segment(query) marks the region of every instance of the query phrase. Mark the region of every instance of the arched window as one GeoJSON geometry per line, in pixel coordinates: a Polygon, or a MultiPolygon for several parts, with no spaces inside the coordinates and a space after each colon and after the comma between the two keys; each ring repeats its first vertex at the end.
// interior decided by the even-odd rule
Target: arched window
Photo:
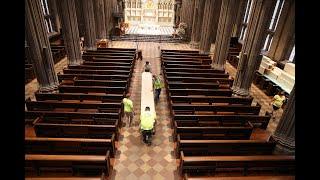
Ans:
{"type": "Polygon", "coordinates": [[[294,45],[292,50],[290,54],[288,62],[296,63],[295,62],[295,45],[294,45]]]}
{"type": "Polygon", "coordinates": [[[40,3],[41,1],[41,5],[44,16],[45,24],[46,28],[48,33],[50,33],[54,32],[54,30],[52,22],[54,22],[52,18],[53,18],[51,14],[50,13],[47,0],[41,0],[40,3]]]}
{"type": "Polygon", "coordinates": [[[277,0],[277,2],[275,8],[273,12],[272,18],[268,29],[264,45],[262,50],[266,52],[269,51],[273,37],[275,31],[280,17],[284,2],[284,0],[277,0]]]}
{"type": "Polygon", "coordinates": [[[243,41],[244,40],[246,36],[247,28],[249,20],[251,14],[252,4],[252,0],[248,0],[246,5],[245,14],[243,18],[243,20],[241,25],[240,40],[241,41],[243,41]]]}

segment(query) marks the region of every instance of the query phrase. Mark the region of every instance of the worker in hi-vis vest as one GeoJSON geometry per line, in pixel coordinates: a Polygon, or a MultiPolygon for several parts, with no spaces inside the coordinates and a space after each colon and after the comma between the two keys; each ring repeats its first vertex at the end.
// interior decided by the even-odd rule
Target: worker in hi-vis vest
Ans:
{"type": "Polygon", "coordinates": [[[150,107],[147,106],[145,109],[145,111],[141,112],[140,119],[140,128],[142,132],[143,138],[143,142],[149,144],[150,146],[151,142],[151,137],[155,132],[156,117],[156,113],[150,111],[150,107]]]}
{"type": "Polygon", "coordinates": [[[134,109],[132,100],[130,100],[130,93],[126,94],[126,97],[122,100],[124,111],[125,118],[128,119],[128,124],[130,128],[131,124],[131,123],[133,119],[134,115],[134,109]]]}
{"type": "Polygon", "coordinates": [[[154,98],[155,103],[158,103],[159,102],[159,98],[161,93],[161,90],[164,86],[162,81],[160,75],[159,76],[155,75],[153,75],[153,86],[155,95],[154,98]]]}

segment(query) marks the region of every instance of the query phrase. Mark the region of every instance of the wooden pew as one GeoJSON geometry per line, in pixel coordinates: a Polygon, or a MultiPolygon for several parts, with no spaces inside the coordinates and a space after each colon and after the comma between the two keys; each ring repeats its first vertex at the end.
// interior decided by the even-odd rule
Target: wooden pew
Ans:
{"type": "Polygon", "coordinates": [[[210,73],[224,73],[226,72],[222,70],[208,69],[204,69],[193,67],[195,68],[165,68],[165,70],[167,73],[170,72],[178,72],[193,73],[199,72],[210,73]]]}
{"type": "Polygon", "coordinates": [[[115,146],[115,139],[114,135],[109,139],[96,139],[74,138],[53,138],[31,137],[25,137],[25,154],[59,154],[70,155],[74,154],[81,155],[104,155],[109,149],[111,157],[114,157],[116,149],[115,146]]]}
{"type": "Polygon", "coordinates": [[[125,87],[119,87],[101,86],[83,86],[65,85],[60,85],[58,86],[60,94],[61,93],[98,93],[115,94],[125,94],[127,90],[127,88],[125,87]]]}
{"type": "Polygon", "coordinates": [[[130,74],[130,71],[128,70],[94,70],[78,69],[63,69],[63,73],[66,74],[93,74],[106,75],[110,74],[125,75],[130,74]]]}
{"type": "MultiPolygon", "coordinates": [[[[60,175],[58,179],[61,180],[105,180],[105,178],[103,174],[101,177],[60,177],[60,175]]],[[[26,177],[25,180],[57,180],[57,177],[26,177]]]]}
{"type": "Polygon", "coordinates": [[[114,62],[125,62],[129,63],[133,61],[134,60],[134,56],[126,56],[128,57],[122,56],[108,56],[101,54],[83,54],[82,57],[83,60],[90,61],[104,61],[109,62],[107,61],[114,62]]]}
{"type": "Polygon", "coordinates": [[[83,138],[104,139],[106,139],[111,138],[114,133],[116,141],[118,137],[118,132],[117,125],[99,125],[77,124],[62,124],[46,123],[42,123],[36,122],[34,125],[35,132],[38,138],[39,137],[56,137],[83,138]]]}
{"type": "Polygon", "coordinates": [[[101,66],[85,65],[68,65],[68,69],[76,69],[93,70],[114,70],[129,71],[131,70],[131,66],[101,66]]]}
{"type": "Polygon", "coordinates": [[[97,51],[86,51],[82,54],[87,55],[96,55],[96,54],[108,56],[126,57],[130,57],[134,56],[134,53],[128,52],[113,52],[97,51]]]}
{"type": "Polygon", "coordinates": [[[198,54],[199,54],[199,51],[197,50],[179,50],[165,49],[161,49],[161,54],[172,53],[174,54],[183,53],[198,54]]]}
{"type": "Polygon", "coordinates": [[[272,155],[273,151],[276,144],[275,141],[255,140],[181,140],[179,134],[177,137],[176,155],[179,156],[181,151],[183,151],[184,155],[191,156],[206,156],[211,155],[209,156],[230,155],[272,155]]]}
{"type": "Polygon", "coordinates": [[[194,174],[208,173],[216,175],[220,172],[239,172],[243,175],[247,177],[247,175],[260,173],[259,175],[269,174],[284,175],[294,175],[295,167],[295,156],[281,155],[265,155],[243,156],[185,156],[182,150],[180,153],[180,162],[179,171],[181,174],[186,173],[196,173],[194,174]]]}
{"type": "Polygon", "coordinates": [[[170,90],[170,88],[175,89],[219,89],[219,83],[188,83],[174,82],[170,81],[172,82],[167,82],[167,83],[169,87],[170,90]]]}
{"type": "Polygon", "coordinates": [[[166,72],[166,76],[171,77],[190,77],[190,75],[193,77],[197,77],[214,78],[228,78],[229,76],[229,74],[215,73],[193,73],[177,72],[166,72]]]}
{"type": "Polygon", "coordinates": [[[213,96],[226,96],[231,97],[232,95],[232,90],[228,89],[169,89],[171,96],[176,96],[180,95],[181,96],[196,95],[213,96]]]}
{"type": "Polygon", "coordinates": [[[112,74],[108,75],[90,74],[61,74],[60,72],[56,75],[58,75],[58,79],[60,83],[61,82],[64,80],[73,80],[76,76],[78,80],[79,79],[96,80],[124,80],[128,81],[130,77],[129,74],[123,75],[116,75],[112,74]]]}
{"type": "MultiPolygon", "coordinates": [[[[187,173],[185,173],[184,176],[184,180],[242,180],[244,179],[243,175],[241,178],[241,176],[235,177],[236,176],[228,177],[224,177],[218,176],[220,177],[208,176],[192,176],[187,173]]],[[[295,176],[263,176],[259,175],[261,176],[245,176],[245,179],[248,180],[295,180],[295,176]]]]}
{"type": "Polygon", "coordinates": [[[118,113],[101,113],[95,112],[96,113],[88,112],[75,112],[49,111],[25,111],[25,118],[35,118],[39,117],[48,118],[64,118],[72,120],[73,119],[93,119],[91,120],[98,119],[120,119],[120,114],[118,113]]]}
{"type": "Polygon", "coordinates": [[[61,173],[65,176],[65,173],[68,173],[73,176],[81,176],[90,174],[91,175],[100,175],[103,173],[108,176],[111,170],[110,157],[110,153],[111,152],[107,151],[106,155],[99,156],[89,155],[47,155],[25,154],[25,171],[27,175],[30,174],[29,176],[42,176],[48,173],[54,173],[55,176],[61,173]]]}
{"type": "Polygon", "coordinates": [[[173,64],[169,63],[171,64],[167,64],[164,66],[165,65],[161,66],[165,68],[162,69],[167,68],[191,68],[206,69],[211,69],[211,65],[195,65],[197,66],[193,65],[177,64],[173,64]]]}
{"type": "Polygon", "coordinates": [[[182,104],[178,103],[178,104],[173,103],[172,106],[172,108],[176,115],[177,114],[185,114],[183,113],[191,114],[195,114],[197,110],[198,111],[204,112],[204,111],[216,113],[219,112],[233,112],[237,114],[253,114],[258,115],[260,111],[261,107],[258,103],[256,106],[246,105],[233,104],[231,105],[210,105],[196,104],[198,105],[190,104],[182,104]]]}
{"type": "Polygon", "coordinates": [[[226,84],[231,86],[233,83],[233,79],[225,78],[213,78],[197,77],[186,77],[172,76],[168,76],[166,77],[169,83],[170,82],[181,82],[190,83],[199,82],[204,83],[208,82],[213,83],[219,82],[221,84],[226,84]]]}
{"type": "Polygon", "coordinates": [[[196,115],[178,114],[174,114],[173,119],[174,121],[189,122],[199,122],[208,123],[210,124],[215,122],[218,124],[227,124],[242,123],[246,121],[248,121],[256,127],[263,128],[261,129],[266,129],[268,125],[269,121],[271,117],[269,113],[267,113],[263,116],[255,115],[205,115],[196,115]]]}
{"type": "Polygon", "coordinates": [[[103,102],[121,102],[124,96],[121,94],[111,94],[113,95],[108,94],[104,95],[100,94],[94,94],[76,93],[56,93],[52,94],[36,92],[35,95],[37,101],[55,100],[59,101],[66,100],[78,100],[81,102],[85,100],[95,100],[103,102]]]}
{"type": "Polygon", "coordinates": [[[84,60],[83,65],[98,66],[130,66],[132,69],[132,63],[130,62],[101,62],[89,61],[85,61],[84,60]]]}
{"type": "MultiPolygon", "coordinates": [[[[253,97],[233,97],[215,96],[170,96],[171,99],[174,104],[181,103],[190,103],[188,104],[195,103],[207,103],[211,105],[213,103],[223,103],[234,104],[251,105],[253,100],[253,97]]],[[[171,85],[170,86],[171,88],[171,85]]]]}
{"type": "Polygon", "coordinates": [[[133,53],[137,50],[134,48],[113,48],[115,47],[111,48],[99,48],[98,46],[97,51],[103,51],[112,52],[116,51],[125,52],[133,52],[133,53]]]}
{"type": "Polygon", "coordinates": [[[165,67],[168,65],[173,64],[188,65],[199,66],[200,64],[200,66],[204,64],[200,61],[184,61],[180,60],[174,61],[164,61],[166,60],[162,61],[162,66],[166,66],[165,67]]]}
{"type": "Polygon", "coordinates": [[[39,110],[53,110],[57,108],[66,108],[85,109],[99,109],[99,108],[103,109],[107,109],[111,112],[119,112],[121,108],[121,102],[117,103],[106,103],[86,102],[74,102],[54,101],[31,101],[30,98],[26,100],[26,106],[28,111],[39,110]]]}
{"type": "Polygon", "coordinates": [[[173,137],[175,141],[179,133],[181,139],[184,140],[200,139],[207,140],[211,139],[212,140],[232,139],[234,140],[249,139],[251,135],[253,128],[253,126],[249,123],[246,124],[246,126],[238,127],[230,126],[202,127],[182,127],[178,126],[176,122],[174,122],[174,133],[173,137]]]}
{"type": "Polygon", "coordinates": [[[76,78],[73,85],[76,86],[101,86],[122,87],[126,87],[127,83],[127,81],[121,80],[123,81],[117,80],[118,81],[106,80],[84,80],[78,79],[76,78]]]}

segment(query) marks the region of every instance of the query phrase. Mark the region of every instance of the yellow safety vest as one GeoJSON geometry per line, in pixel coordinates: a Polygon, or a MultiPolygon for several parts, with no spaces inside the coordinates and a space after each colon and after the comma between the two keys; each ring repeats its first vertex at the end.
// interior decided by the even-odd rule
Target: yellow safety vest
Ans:
{"type": "Polygon", "coordinates": [[[126,98],[124,98],[123,101],[124,107],[124,111],[127,112],[132,112],[133,108],[133,103],[130,99],[126,98]]]}
{"type": "Polygon", "coordinates": [[[163,88],[163,84],[160,78],[158,77],[157,77],[154,82],[154,87],[155,89],[159,89],[163,88]]]}
{"type": "Polygon", "coordinates": [[[140,119],[141,123],[140,121],[141,129],[144,130],[149,130],[153,129],[155,120],[156,118],[156,114],[154,113],[149,112],[151,111],[145,111],[147,112],[143,112],[140,116],[140,119]]]}
{"type": "Polygon", "coordinates": [[[283,104],[283,103],[285,100],[285,96],[282,96],[282,97],[278,95],[275,95],[274,98],[273,105],[279,108],[281,108],[283,104]]]}

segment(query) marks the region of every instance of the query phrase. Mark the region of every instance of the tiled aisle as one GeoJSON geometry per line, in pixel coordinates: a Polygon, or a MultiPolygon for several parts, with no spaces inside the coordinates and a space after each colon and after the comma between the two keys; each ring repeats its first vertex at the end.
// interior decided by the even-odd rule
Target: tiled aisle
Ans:
{"type": "MultiPolygon", "coordinates": [[[[173,47],[181,49],[191,49],[185,44],[176,45],[170,44],[162,44],[150,42],[140,42],[138,45],[139,49],[142,49],[143,57],[143,61],[137,60],[132,81],[132,86],[130,89],[136,115],[134,119],[134,126],[129,128],[127,126],[122,128],[120,133],[122,136],[118,144],[118,153],[117,153],[114,165],[114,171],[111,179],[121,180],[124,179],[133,180],[137,179],[146,180],[158,180],[166,179],[168,180],[177,179],[176,168],[177,166],[175,158],[172,154],[174,147],[172,140],[172,130],[169,124],[170,121],[168,107],[166,99],[166,94],[164,90],[161,92],[159,104],[156,107],[158,122],[156,128],[156,133],[152,140],[153,144],[149,147],[142,142],[140,134],[138,130],[140,111],[141,89],[141,75],[143,66],[147,60],[151,63],[153,74],[160,74],[160,48],[171,48],[173,47]]],[[[132,42],[120,42],[113,42],[113,47],[136,47],[136,43],[132,42]]]]}
{"type": "MultiPolygon", "coordinates": [[[[150,62],[154,73],[159,74],[160,70],[160,49],[169,49],[192,50],[187,44],[164,43],[140,42],[138,44],[138,48],[142,50],[143,56],[143,61],[137,61],[133,76],[130,90],[134,104],[136,115],[134,119],[134,124],[131,128],[125,127],[121,129],[119,141],[117,144],[118,151],[114,163],[114,170],[111,176],[111,179],[120,180],[134,180],[138,179],[145,180],[160,180],[164,179],[168,180],[177,179],[176,168],[177,166],[175,158],[172,154],[174,146],[172,139],[172,130],[169,126],[170,121],[166,98],[167,95],[164,90],[161,92],[160,101],[156,108],[158,119],[157,129],[156,134],[153,139],[153,144],[149,147],[143,144],[138,129],[138,123],[140,114],[141,84],[141,76],[142,68],[146,61],[150,62]]],[[[262,113],[264,114],[266,110],[270,111],[271,107],[269,104],[272,98],[267,96],[254,85],[251,86],[251,94],[254,98],[254,102],[259,102],[262,106],[262,113]]],[[[33,97],[37,87],[37,82],[34,80],[25,86],[25,91],[26,97],[33,97]]],[[[116,41],[112,43],[112,47],[132,48],[136,48],[137,44],[134,42],[116,41]]],[[[62,68],[67,65],[66,57],[54,66],[57,72],[62,71],[62,68]]],[[[237,70],[228,63],[226,64],[226,70],[230,75],[234,77],[237,70]]],[[[274,131],[279,119],[279,117],[274,122],[271,120],[267,131],[273,132],[274,131]]],[[[281,109],[278,115],[279,116],[283,113],[281,109]]]]}

